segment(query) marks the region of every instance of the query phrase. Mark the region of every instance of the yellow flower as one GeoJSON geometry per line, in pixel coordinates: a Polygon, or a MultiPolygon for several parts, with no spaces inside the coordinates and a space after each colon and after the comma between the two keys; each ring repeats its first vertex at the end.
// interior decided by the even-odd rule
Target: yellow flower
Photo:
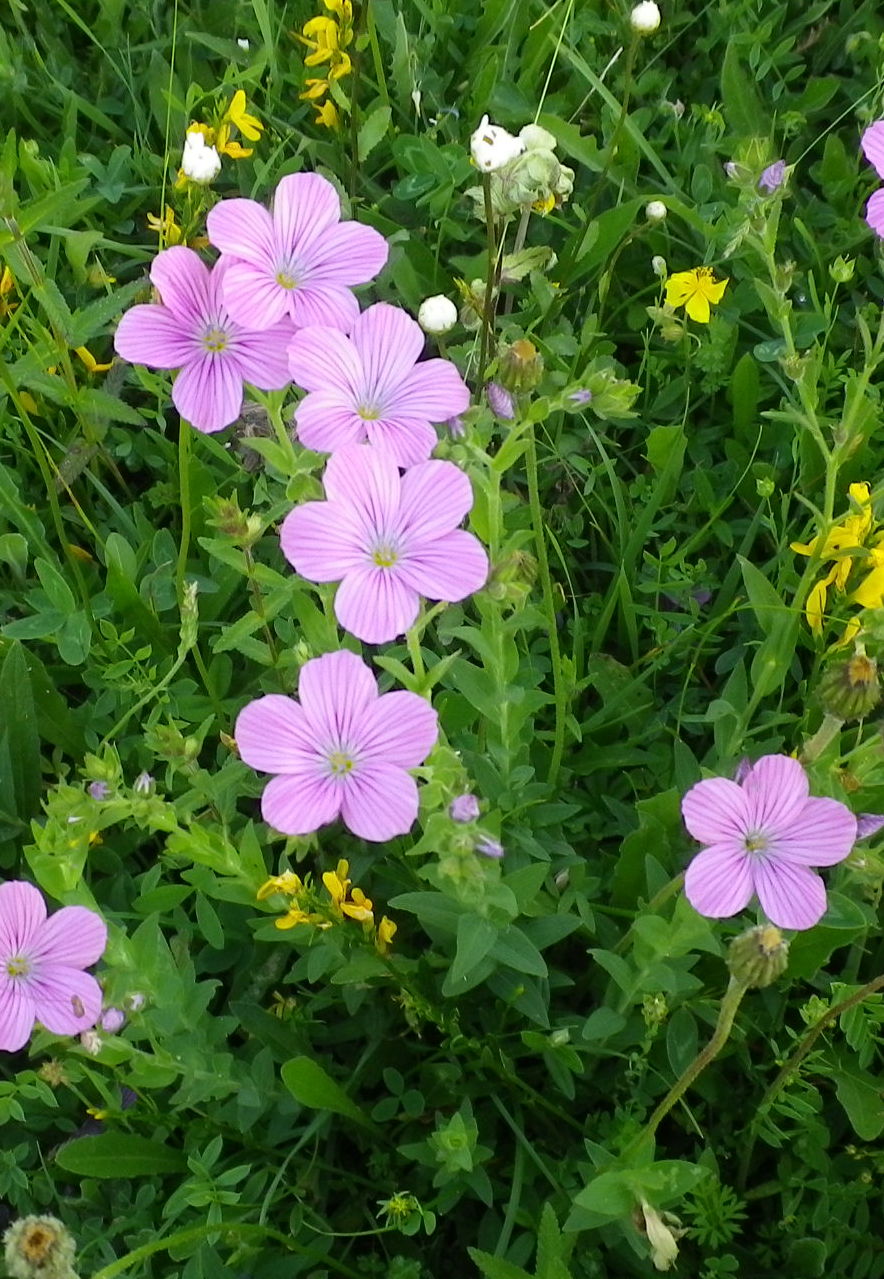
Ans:
{"type": "Polygon", "coordinates": [[[298,906],[292,906],[287,913],[287,914],[275,920],[275,927],[280,930],[288,930],[299,924],[312,922],[311,916],[298,906]]]}
{"type": "Polygon", "coordinates": [[[687,271],[673,274],[666,281],[666,302],[673,307],[685,307],[686,314],[697,322],[708,323],[711,315],[710,304],[717,304],[721,299],[729,280],[715,281],[711,267],[703,266],[687,271]]]}
{"type": "Polygon", "coordinates": [[[376,938],[376,947],[380,954],[386,953],[397,931],[397,927],[396,923],[384,915],[378,924],[376,938]]]}
{"type": "Polygon", "coordinates": [[[297,38],[312,51],[304,58],[305,66],[315,66],[331,60],[339,48],[339,28],[334,19],[322,16],[318,16],[308,21],[297,38]]]}
{"type": "Polygon", "coordinates": [[[532,209],[544,215],[548,214],[555,208],[556,204],[555,196],[550,192],[547,196],[536,201],[531,205],[532,209]]]}
{"type": "Polygon", "coordinates": [[[364,922],[373,920],[372,903],[360,888],[354,888],[350,894],[349,863],[343,859],[338,862],[336,870],[332,872],[325,872],[322,876],[323,882],[331,897],[334,908],[340,913],[356,920],[364,922]]]}
{"type": "Polygon", "coordinates": [[[351,899],[340,902],[340,907],[345,915],[361,922],[371,922],[373,918],[373,902],[367,898],[362,890],[357,887],[352,890],[351,899]]]}
{"type": "Polygon", "coordinates": [[[335,13],[339,18],[343,26],[347,27],[352,25],[353,13],[351,0],[324,0],[325,7],[331,12],[335,13]]]}
{"type": "Polygon", "coordinates": [[[338,863],[335,871],[322,873],[322,881],[330,895],[335,906],[340,907],[341,903],[346,899],[350,881],[348,877],[349,869],[349,862],[341,858],[338,863]]]}
{"type": "Polygon", "coordinates": [[[863,562],[872,567],[860,585],[851,597],[851,601],[858,604],[863,608],[879,608],[884,607],[884,547],[881,543],[883,539],[879,539],[877,545],[871,549],[869,557],[863,562]]]}
{"type": "Polygon", "coordinates": [[[250,141],[259,141],[264,125],[255,117],[246,112],[246,96],[244,90],[237,90],[228,106],[224,119],[234,125],[245,138],[250,141]]]}
{"type": "Polygon", "coordinates": [[[162,219],[157,215],[151,213],[147,214],[147,222],[150,229],[157,233],[166,246],[177,245],[182,242],[183,234],[182,229],[177,225],[172,207],[167,205],[162,219]]]}
{"type": "Polygon", "coordinates": [[[340,124],[340,115],[334,103],[330,100],[326,100],[322,105],[314,104],[317,108],[317,115],[314,122],[330,129],[337,129],[340,124]]]}
{"type": "Polygon", "coordinates": [[[6,299],[6,295],[15,290],[15,282],[9,267],[5,265],[0,278],[0,318],[4,318],[15,310],[19,303],[6,299]]]}
{"type": "Polygon", "coordinates": [[[108,363],[98,363],[89,350],[84,346],[75,348],[75,352],[90,374],[102,373],[111,369],[112,365],[112,361],[108,363]]]}
{"type": "MultiPolygon", "coordinates": [[[[817,555],[821,561],[835,560],[830,570],[816,582],[809,593],[805,607],[805,614],[812,633],[821,634],[825,614],[829,587],[833,585],[841,592],[845,589],[856,556],[848,553],[862,547],[874,527],[874,519],[869,485],[864,482],[849,485],[849,496],[858,509],[829,530],[821,547],[819,536],[808,543],[793,542],[789,545],[794,552],[808,556],[817,555]]],[[[877,583],[884,580],[876,566],[852,598],[863,607],[869,607],[866,599],[876,598],[877,583]]],[[[873,551],[871,559],[875,565],[875,555],[882,553],[873,551]]],[[[884,565],[884,554],[880,561],[884,565]]]]}
{"type": "Polygon", "coordinates": [[[303,884],[299,876],[291,871],[286,871],[281,874],[270,878],[260,887],[256,895],[258,900],[263,900],[276,893],[282,893],[288,896],[295,896],[303,890],[303,884]]]}
{"type": "Polygon", "coordinates": [[[302,100],[314,100],[323,96],[328,92],[329,84],[328,80],[322,79],[309,78],[305,82],[305,90],[298,96],[302,100]]]}

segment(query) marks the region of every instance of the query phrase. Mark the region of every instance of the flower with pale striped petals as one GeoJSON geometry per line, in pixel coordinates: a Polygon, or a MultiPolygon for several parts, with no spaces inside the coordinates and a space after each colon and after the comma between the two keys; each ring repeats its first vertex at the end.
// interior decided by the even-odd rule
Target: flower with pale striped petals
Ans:
{"type": "MultiPolygon", "coordinates": [[[[884,179],[884,119],[874,123],[864,131],[861,140],[861,145],[865,158],[873,167],[880,178],[884,179]]],[[[879,237],[884,238],[884,188],[880,188],[872,194],[867,204],[866,213],[866,221],[879,237]]]]}
{"type": "Polygon", "coordinates": [[[364,441],[385,445],[399,466],[406,467],[428,459],[438,440],[432,423],[441,423],[463,412],[469,404],[469,391],[453,362],[438,358],[418,362],[424,346],[424,335],[419,325],[402,309],[382,302],[365,309],[354,324],[349,337],[326,326],[298,330],[289,346],[290,371],[294,381],[308,392],[295,411],[298,439],[308,448],[327,453],[364,441]]]}
{"type": "Polygon", "coordinates": [[[386,643],[405,633],[417,618],[421,597],[457,603],[483,586],[488,574],[488,558],[477,537],[458,527],[472,506],[473,496],[469,478],[453,463],[432,458],[408,469],[403,476],[387,450],[371,445],[351,445],[331,455],[323,479],[327,501],[299,504],[283,521],[280,544],[287,559],[302,576],[314,582],[341,581],[335,599],[335,612],[341,627],[369,644],[386,643]]]}
{"type": "Polygon", "coordinates": [[[808,929],[824,915],[827,903],[824,883],[811,868],[833,865],[847,858],[857,838],[857,819],[845,805],[833,799],[810,797],[807,773],[796,759],[783,755],[767,755],[745,769],[739,782],[721,778],[704,779],[692,787],[682,799],[682,814],[689,833],[706,846],[686,868],[685,893],[697,912],[713,918],[733,916],[743,910],[755,894],[769,920],[780,928],[808,929]]]}
{"type": "Polygon", "coordinates": [[[271,213],[261,204],[245,197],[222,200],[209,211],[207,221],[209,240],[233,263],[225,279],[225,301],[232,317],[247,328],[268,328],[287,316],[296,326],[325,325],[348,332],[360,311],[350,287],[371,281],[387,263],[387,242],[377,230],[354,221],[340,221],[340,199],[332,183],[314,172],[283,176],[276,189],[271,213]]]}
{"type": "Polygon", "coordinates": [[[418,814],[418,788],[409,771],[424,762],[439,734],[437,714],[426,700],[406,690],[381,694],[370,668],[354,653],[342,649],[310,660],[300,669],[298,699],[271,693],[250,703],[240,712],[234,729],[240,757],[253,768],[275,774],[262,793],[261,809],[267,824],[288,835],[307,835],[340,817],[353,834],[377,843],[408,833],[418,814]]]}

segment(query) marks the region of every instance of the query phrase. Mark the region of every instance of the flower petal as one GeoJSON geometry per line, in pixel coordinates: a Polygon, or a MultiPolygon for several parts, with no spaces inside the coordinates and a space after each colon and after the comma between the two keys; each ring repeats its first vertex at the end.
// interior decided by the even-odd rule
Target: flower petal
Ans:
{"type": "Polygon", "coordinates": [[[422,419],[386,416],[380,420],[362,422],[363,428],[370,443],[387,449],[399,467],[407,468],[427,460],[439,441],[434,427],[422,419]]]}
{"type": "Polygon", "coordinates": [[[710,319],[711,313],[709,302],[707,298],[700,292],[696,292],[684,302],[686,314],[692,319],[701,323],[708,323],[710,319]]]}
{"type": "Polygon", "coordinates": [[[353,327],[351,339],[364,371],[364,385],[367,398],[388,408],[394,401],[407,377],[412,371],[423,350],[425,337],[418,323],[402,308],[381,302],[370,306],[359,317],[353,327]]]}
{"type": "Polygon", "coordinates": [[[30,953],[34,958],[52,966],[60,965],[72,968],[84,968],[97,962],[104,952],[107,942],[107,925],[97,912],[81,906],[66,906],[54,913],[41,928],[32,945],[30,953]]]}
{"type": "Polygon", "coordinates": [[[880,237],[884,238],[884,189],[879,189],[873,193],[867,204],[866,211],[866,222],[876,233],[880,237]]]}
{"type": "Polygon", "coordinates": [[[702,780],[689,789],[682,799],[681,809],[684,822],[691,835],[702,843],[713,845],[725,840],[731,840],[741,843],[748,829],[749,806],[742,788],[731,780],[722,778],[712,778],[702,780]]]}
{"type": "Polygon", "coordinates": [[[45,903],[42,894],[35,886],[25,881],[8,881],[0,884],[0,959],[26,954],[41,930],[47,915],[45,903]]]}
{"type": "Polygon", "coordinates": [[[240,756],[250,767],[269,773],[292,774],[309,771],[316,766],[317,756],[314,734],[301,707],[292,698],[279,694],[269,694],[250,702],[240,712],[235,723],[234,736],[240,756]]]}
{"type": "Polygon", "coordinates": [[[401,486],[398,468],[394,460],[381,448],[359,444],[337,450],[328,461],[323,477],[323,485],[328,498],[338,506],[348,506],[367,543],[378,536],[391,533],[397,521],[401,486]]]}
{"type": "Polygon", "coordinates": [[[807,929],[816,924],[825,912],[827,905],[825,887],[820,877],[807,867],[776,859],[757,861],[754,867],[755,888],[763,910],[772,923],[782,928],[807,929]]]}
{"type": "Polygon", "coordinates": [[[172,386],[172,400],[181,416],[196,429],[204,433],[213,433],[221,430],[238,419],[243,403],[242,379],[235,362],[224,353],[207,352],[181,369],[172,386]]]}
{"type": "Polygon", "coordinates": [[[728,917],[738,913],[748,905],[753,893],[752,871],[749,856],[729,841],[710,846],[698,853],[687,868],[685,875],[685,893],[693,908],[705,916],[716,918],[728,917]]]}
{"type": "Polygon", "coordinates": [[[153,260],[150,270],[151,281],[159,292],[163,303],[174,316],[187,326],[195,325],[208,318],[211,310],[210,295],[210,270],[195,251],[182,245],[178,245],[162,250],[153,260]]]}
{"type": "Polygon", "coordinates": [[[222,199],[208,213],[206,222],[209,239],[213,245],[224,253],[263,268],[265,272],[272,275],[275,257],[275,240],[273,219],[267,209],[257,201],[243,198],[222,199]]]}
{"type": "Polygon", "coordinates": [[[455,530],[430,542],[418,544],[413,552],[409,550],[397,566],[400,580],[430,600],[454,603],[464,599],[484,586],[488,576],[489,564],[486,552],[475,536],[463,530],[455,530]]]}
{"type": "Polygon", "coordinates": [[[875,169],[879,177],[884,178],[884,121],[877,121],[864,131],[861,140],[861,147],[866,159],[875,169]]]}
{"type": "Polygon", "coordinates": [[[794,758],[782,754],[764,756],[754,763],[743,785],[750,831],[764,831],[770,839],[798,825],[798,816],[807,800],[809,787],[807,775],[802,765],[794,758]]]}
{"type": "Polygon", "coordinates": [[[870,838],[879,832],[884,826],[884,815],[876,814],[859,814],[857,818],[857,841],[870,838]]]}
{"type": "Polygon", "coordinates": [[[323,392],[333,388],[345,395],[351,406],[355,408],[361,395],[364,382],[363,366],[353,342],[341,332],[327,326],[313,325],[299,330],[290,341],[288,348],[289,372],[294,381],[308,392],[323,392]]]}
{"type": "Polygon", "coordinates": [[[337,390],[310,392],[295,409],[295,426],[298,439],[306,448],[321,452],[334,452],[344,447],[362,442],[366,436],[366,424],[353,408],[346,393],[337,390]]]}
{"type": "Polygon", "coordinates": [[[344,333],[349,332],[359,315],[359,303],[351,291],[346,286],[310,281],[301,287],[287,291],[287,304],[290,316],[296,327],[319,326],[330,327],[344,333]]]}
{"type": "Polygon", "coordinates": [[[457,527],[472,508],[474,498],[472,486],[466,473],[452,462],[434,459],[411,466],[401,478],[400,514],[403,528],[407,527],[410,537],[421,540],[446,533],[457,527]]]}
{"type": "Polygon", "coordinates": [[[300,672],[298,693],[311,730],[322,746],[329,742],[346,744],[357,749],[366,712],[378,696],[377,682],[370,669],[360,657],[348,650],[341,649],[307,661],[300,672]]]}
{"type": "Polygon", "coordinates": [[[20,980],[7,980],[0,983],[0,1051],[16,1052],[26,1044],[32,1033],[35,1017],[33,1002],[20,980]]]}
{"type": "Polygon", "coordinates": [[[361,740],[362,751],[366,757],[407,769],[419,766],[426,758],[438,739],[439,726],[437,714],[428,701],[414,693],[398,690],[381,695],[367,714],[361,740]]]}
{"type": "Polygon", "coordinates": [[[122,317],[114,335],[114,348],[117,354],[129,362],[159,369],[175,369],[181,367],[194,357],[199,348],[193,332],[197,321],[187,325],[165,306],[157,304],[145,304],[132,307],[122,317]]]}
{"type": "Polygon", "coordinates": [[[223,281],[224,304],[231,318],[245,329],[256,330],[274,327],[287,317],[289,308],[289,291],[278,285],[271,270],[246,262],[233,262],[225,273],[223,281]]]}
{"type": "Polygon", "coordinates": [[[407,834],[417,817],[419,805],[417,783],[407,772],[391,763],[374,762],[350,775],[344,788],[341,815],[346,825],[353,834],[372,842],[384,842],[397,836],[407,834]]]}
{"type": "Polygon", "coordinates": [[[386,264],[389,250],[386,238],[373,228],[354,221],[345,221],[330,229],[312,243],[307,252],[299,255],[308,271],[309,284],[329,284],[349,286],[365,283],[375,278],[386,264]]]}
{"type": "Polygon", "coordinates": [[[451,361],[440,359],[430,359],[416,365],[404,380],[383,416],[398,418],[420,418],[437,424],[465,411],[469,405],[470,393],[455,365],[451,361]]]}
{"type": "Polygon", "coordinates": [[[364,545],[358,534],[353,520],[346,518],[348,512],[329,502],[307,502],[293,509],[283,521],[280,531],[280,543],[285,558],[300,575],[313,582],[339,581],[366,559],[364,545]]]}
{"type": "Polygon", "coordinates": [[[54,1034],[75,1035],[95,1025],[102,1009],[102,990],[95,978],[77,968],[47,964],[35,979],[28,983],[28,992],[32,1000],[36,1019],[54,1034]]]}
{"type": "Polygon", "coordinates": [[[857,819],[844,804],[831,798],[808,798],[794,818],[790,829],[782,834],[778,834],[771,848],[772,854],[778,859],[782,857],[791,862],[812,866],[828,866],[840,862],[849,855],[857,838],[857,819]]]}
{"type": "Polygon", "coordinates": [[[287,835],[308,835],[335,820],[339,816],[341,806],[340,787],[331,776],[325,777],[300,775],[274,777],[265,788],[261,800],[262,817],[269,826],[287,835]]]}
{"type": "Polygon", "coordinates": [[[328,231],[339,223],[341,209],[338,193],[330,181],[317,173],[305,172],[285,176],[278,182],[273,199],[273,214],[277,251],[286,255],[293,253],[302,261],[313,246],[324,241],[328,231]]]}
{"type": "Polygon", "coordinates": [[[340,624],[346,631],[367,643],[374,644],[387,643],[404,634],[412,626],[418,615],[420,602],[417,592],[403,581],[396,570],[369,564],[355,569],[343,579],[335,597],[335,614],[340,624]]]}

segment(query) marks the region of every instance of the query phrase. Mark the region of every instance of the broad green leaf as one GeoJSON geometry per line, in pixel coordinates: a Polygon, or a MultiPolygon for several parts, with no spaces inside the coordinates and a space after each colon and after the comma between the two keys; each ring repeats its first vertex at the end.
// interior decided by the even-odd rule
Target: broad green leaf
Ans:
{"type": "Polygon", "coordinates": [[[317,1061],[302,1055],[291,1059],[282,1066],[281,1073],[283,1083],[299,1104],[312,1109],[325,1110],[342,1115],[360,1124],[368,1123],[366,1116],[339,1085],[317,1061]]]}
{"type": "Polygon", "coordinates": [[[31,682],[29,675],[23,646],[17,642],[12,644],[0,668],[0,723],[7,740],[13,793],[15,798],[15,809],[20,818],[27,819],[38,811],[42,784],[38,727],[31,682]]]}
{"type": "Polygon", "coordinates": [[[380,105],[369,114],[359,129],[358,134],[357,146],[358,158],[360,162],[364,161],[375,147],[381,142],[389,127],[392,113],[389,105],[380,105]]]}
{"type": "Polygon", "coordinates": [[[130,1178],[180,1172],[187,1167],[184,1154],[168,1145],[128,1133],[110,1132],[94,1136],[77,1138],[60,1146],[54,1161],[64,1170],[78,1176],[120,1181],[130,1178]]]}

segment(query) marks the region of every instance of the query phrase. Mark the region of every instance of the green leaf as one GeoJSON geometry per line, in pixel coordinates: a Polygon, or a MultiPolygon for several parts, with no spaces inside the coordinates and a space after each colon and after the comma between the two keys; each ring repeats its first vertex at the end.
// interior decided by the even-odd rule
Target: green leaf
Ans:
{"type": "Polygon", "coordinates": [[[753,81],[748,75],[741,64],[736,39],[730,39],[722,66],[721,81],[722,103],[723,113],[731,129],[739,136],[767,136],[769,130],[768,116],[762,106],[753,81]]]}
{"type": "Polygon", "coordinates": [[[528,1271],[502,1258],[494,1256],[478,1249],[469,1246],[467,1251],[474,1262],[486,1279],[529,1279],[528,1271]]]}
{"type": "Polygon", "coordinates": [[[499,935],[498,930],[485,919],[471,912],[462,915],[458,921],[456,955],[443,984],[443,994],[450,997],[466,991],[483,979],[481,968],[499,935]]]}
{"type": "Polygon", "coordinates": [[[299,1104],[312,1109],[323,1110],[342,1115],[361,1124],[369,1124],[366,1116],[322,1066],[312,1058],[302,1055],[287,1061],[280,1070],[283,1083],[299,1104]]]}
{"type": "Polygon", "coordinates": [[[381,105],[371,112],[367,117],[358,132],[357,148],[358,158],[360,162],[364,161],[385,135],[389,127],[392,113],[389,105],[381,105]]]}
{"type": "Polygon", "coordinates": [[[836,1094],[854,1130],[862,1140],[870,1142],[876,1140],[884,1130],[884,1098],[882,1094],[880,1080],[850,1064],[846,1059],[842,1059],[839,1070],[835,1073],[836,1094]]]}
{"type": "Polygon", "coordinates": [[[15,798],[15,812],[25,820],[38,811],[41,789],[40,745],[33,694],[23,646],[16,641],[10,648],[0,669],[0,722],[8,747],[11,788],[15,798]]]}
{"type": "Polygon", "coordinates": [[[511,925],[499,935],[490,953],[492,957],[502,964],[519,972],[546,978],[548,972],[546,964],[539,950],[520,929],[511,925]]]}
{"type": "Polygon", "coordinates": [[[77,1176],[116,1180],[181,1172],[186,1168],[186,1159],[182,1152],[172,1149],[168,1145],[132,1134],[114,1132],[74,1139],[60,1146],[54,1161],[63,1169],[77,1176]]]}

